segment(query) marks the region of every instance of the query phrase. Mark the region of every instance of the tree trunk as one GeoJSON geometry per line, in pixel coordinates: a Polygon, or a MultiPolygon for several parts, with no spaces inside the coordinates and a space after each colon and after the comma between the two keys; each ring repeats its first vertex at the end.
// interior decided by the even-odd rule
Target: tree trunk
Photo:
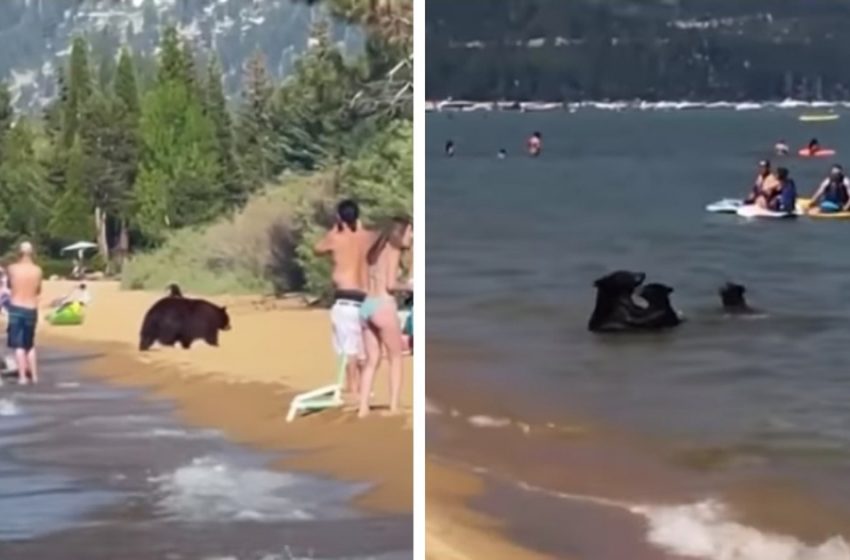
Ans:
{"type": "Polygon", "coordinates": [[[128,226],[126,218],[121,218],[119,222],[119,230],[118,249],[120,262],[119,263],[120,268],[123,269],[123,265],[128,256],[130,243],[129,238],[128,226]]]}
{"type": "Polygon", "coordinates": [[[109,250],[107,238],[106,224],[107,218],[106,212],[99,207],[95,207],[95,218],[97,241],[98,248],[108,269],[110,260],[109,250]]]}

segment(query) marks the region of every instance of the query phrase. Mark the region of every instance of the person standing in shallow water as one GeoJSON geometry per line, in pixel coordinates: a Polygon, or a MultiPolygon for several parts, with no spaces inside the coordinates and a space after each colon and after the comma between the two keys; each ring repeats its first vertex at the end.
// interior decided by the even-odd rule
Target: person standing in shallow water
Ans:
{"type": "Polygon", "coordinates": [[[346,385],[344,390],[356,399],[361,382],[361,371],[364,359],[363,346],[363,335],[359,312],[366,295],[365,291],[367,283],[366,270],[366,254],[375,237],[373,233],[364,228],[359,218],[359,206],[352,200],[343,200],[338,204],[335,224],[313,248],[317,254],[330,254],[333,260],[332,278],[334,286],[334,303],[331,309],[331,318],[334,348],[339,357],[346,356],[346,385]]]}
{"type": "Polygon", "coordinates": [[[14,351],[18,372],[19,384],[38,383],[37,359],[35,345],[35,334],[37,319],[37,311],[41,292],[43,275],[42,270],[33,260],[34,250],[31,243],[26,241],[20,244],[18,261],[8,267],[8,277],[10,293],[8,308],[7,346],[14,351]]]}
{"type": "Polygon", "coordinates": [[[385,347],[390,371],[390,413],[398,412],[401,392],[403,340],[394,293],[413,289],[411,283],[399,284],[401,254],[412,246],[412,223],[408,217],[397,217],[382,232],[367,253],[368,275],[368,293],[360,311],[360,317],[364,327],[364,342],[366,354],[366,364],[363,370],[358,416],[362,418],[370,413],[370,400],[375,374],[381,362],[381,347],[385,347]]]}

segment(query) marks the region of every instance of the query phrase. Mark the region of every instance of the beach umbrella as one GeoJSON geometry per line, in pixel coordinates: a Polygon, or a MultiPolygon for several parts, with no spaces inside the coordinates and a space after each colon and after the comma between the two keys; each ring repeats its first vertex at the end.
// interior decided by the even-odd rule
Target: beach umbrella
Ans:
{"type": "Polygon", "coordinates": [[[85,241],[80,241],[65,247],[61,249],[61,253],[71,252],[75,251],[77,254],[77,258],[80,263],[84,260],[84,254],[87,249],[96,249],[98,248],[97,244],[91,242],[85,241]]]}
{"type": "Polygon", "coordinates": [[[96,249],[97,245],[94,243],[86,241],[81,241],[65,247],[61,249],[62,254],[69,251],[75,251],[81,254],[87,249],[96,249]]]}

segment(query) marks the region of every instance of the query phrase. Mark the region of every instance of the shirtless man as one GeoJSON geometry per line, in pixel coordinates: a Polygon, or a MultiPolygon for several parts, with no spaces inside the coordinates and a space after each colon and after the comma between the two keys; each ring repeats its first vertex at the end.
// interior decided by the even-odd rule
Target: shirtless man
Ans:
{"type": "Polygon", "coordinates": [[[14,350],[20,384],[37,383],[38,379],[35,343],[35,334],[37,319],[37,312],[42,284],[42,270],[33,260],[33,245],[26,241],[20,244],[18,261],[8,267],[8,278],[10,293],[10,301],[8,307],[7,347],[14,350]]]}
{"type": "Polygon", "coordinates": [[[367,280],[366,254],[374,239],[373,234],[363,227],[359,219],[359,208],[356,202],[349,200],[343,200],[338,205],[337,210],[336,223],[314,247],[316,254],[330,254],[333,260],[334,305],[331,309],[334,348],[338,355],[347,357],[345,391],[357,398],[361,380],[361,373],[364,356],[363,351],[362,328],[359,317],[360,307],[366,296],[365,291],[367,280]]]}

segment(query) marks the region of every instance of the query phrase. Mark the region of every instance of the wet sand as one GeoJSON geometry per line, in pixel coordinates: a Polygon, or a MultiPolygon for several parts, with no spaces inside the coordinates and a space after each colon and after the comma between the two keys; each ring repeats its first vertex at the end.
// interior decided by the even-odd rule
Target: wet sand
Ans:
{"type": "MultiPolygon", "coordinates": [[[[603,425],[596,420],[579,419],[566,413],[545,419],[531,415],[519,420],[508,412],[509,395],[436,371],[432,364],[429,381],[427,493],[428,547],[450,551],[449,558],[564,558],[598,560],[682,560],[689,557],[746,560],[762,557],[759,551],[772,550],[781,560],[807,558],[847,559],[846,546],[830,539],[850,534],[850,512],[840,500],[817,494],[788,478],[730,453],[730,463],[708,450],[693,450],[679,442],[666,441],[603,425]],[[651,531],[678,525],[678,532],[714,551],[685,556],[670,550],[669,531],[665,547],[650,543],[651,531]],[[731,512],[699,517],[709,498],[733,507],[731,512]]],[[[673,535],[674,547],[688,539],[673,535]]]]}
{"type": "MultiPolygon", "coordinates": [[[[412,359],[405,359],[404,414],[389,418],[378,411],[369,418],[358,421],[350,410],[331,410],[303,417],[288,425],[284,418],[293,394],[333,382],[336,361],[331,348],[328,310],[309,309],[297,301],[264,300],[257,297],[229,297],[209,298],[215,303],[227,306],[233,328],[221,335],[218,349],[198,342],[191,350],[164,348],[141,353],[136,350],[142,317],[151,304],[165,293],[121,291],[115,282],[90,282],[89,286],[93,297],[83,326],[53,327],[41,320],[37,337],[42,344],[89,352],[98,356],[85,365],[84,371],[122,386],[146,388],[152,395],[170,398],[178,404],[178,417],[193,425],[217,428],[233,441],[272,451],[298,451],[277,462],[282,467],[330,476],[338,480],[371,483],[373,488],[355,501],[356,505],[375,511],[395,513],[412,512],[412,359]]],[[[46,281],[42,301],[48,302],[71,291],[75,283],[46,281]]],[[[386,370],[379,371],[374,403],[379,406],[387,401],[386,370]]]]}

